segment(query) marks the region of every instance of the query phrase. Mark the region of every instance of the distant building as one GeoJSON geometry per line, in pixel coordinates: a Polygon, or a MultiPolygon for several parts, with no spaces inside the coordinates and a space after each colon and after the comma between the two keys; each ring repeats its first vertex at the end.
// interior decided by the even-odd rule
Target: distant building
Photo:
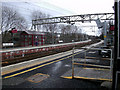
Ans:
{"type": "Polygon", "coordinates": [[[20,46],[24,47],[29,46],[35,46],[44,45],[45,39],[45,34],[43,33],[38,32],[34,31],[19,31],[16,33],[12,33],[13,35],[12,36],[14,45],[16,46],[20,46]]]}

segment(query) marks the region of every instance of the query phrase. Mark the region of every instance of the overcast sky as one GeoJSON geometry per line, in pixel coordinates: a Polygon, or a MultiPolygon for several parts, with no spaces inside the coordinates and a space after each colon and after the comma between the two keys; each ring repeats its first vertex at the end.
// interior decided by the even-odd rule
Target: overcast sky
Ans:
{"type": "Polygon", "coordinates": [[[42,2],[44,2],[45,4],[45,2],[56,6],[67,10],[73,13],[74,15],[74,13],[77,14],[94,13],[110,12],[113,12],[112,5],[113,7],[114,1],[115,0],[40,0],[42,1],[37,3],[40,4],[42,2]]]}
{"type": "MultiPolygon", "coordinates": [[[[58,10],[56,9],[61,8],[61,10],[64,9],[65,11],[69,11],[67,13],[69,12],[75,14],[91,13],[95,13],[108,12],[113,12],[112,5],[113,7],[114,1],[115,0],[18,0],[20,1],[16,0],[2,0],[2,1],[6,2],[4,1],[9,2],[7,1],[14,2],[30,2],[34,3],[39,6],[44,6],[42,7],[50,8],[56,10],[54,9],[58,10]]],[[[62,12],[64,12],[63,10],[62,12]]]]}
{"type": "Polygon", "coordinates": [[[85,14],[100,13],[109,13],[114,12],[112,7],[114,4],[114,0],[18,0],[20,1],[16,0],[2,0],[2,2],[9,2],[8,4],[5,5],[10,6],[14,8],[18,8],[19,9],[18,11],[22,13],[22,15],[26,17],[28,20],[30,16],[30,14],[33,10],[37,10],[44,11],[46,13],[50,14],[54,17],[57,16],[74,15],[79,14],[77,15],[81,14],[85,14]],[[23,3],[23,2],[27,2],[28,3],[23,3]],[[15,3],[16,1],[18,3],[15,3]],[[10,2],[12,2],[11,4],[10,2]],[[13,5],[13,3],[13,1],[14,3],[13,5]]]}

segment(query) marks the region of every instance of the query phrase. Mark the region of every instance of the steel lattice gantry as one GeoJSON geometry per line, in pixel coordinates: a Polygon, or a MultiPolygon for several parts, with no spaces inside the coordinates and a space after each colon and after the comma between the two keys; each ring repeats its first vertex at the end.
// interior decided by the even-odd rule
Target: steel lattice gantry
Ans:
{"type": "Polygon", "coordinates": [[[99,18],[101,20],[114,20],[114,13],[98,13],[96,14],[85,14],[79,15],[65,16],[58,17],[46,18],[32,20],[32,24],[33,26],[47,24],[62,23],[69,23],[69,24],[73,22],[80,22],[84,23],[85,22],[89,22],[97,20],[99,18]]]}

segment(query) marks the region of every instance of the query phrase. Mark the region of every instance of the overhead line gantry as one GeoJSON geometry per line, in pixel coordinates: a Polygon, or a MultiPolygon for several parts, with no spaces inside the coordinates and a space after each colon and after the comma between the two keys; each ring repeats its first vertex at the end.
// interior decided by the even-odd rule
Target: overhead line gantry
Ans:
{"type": "Polygon", "coordinates": [[[32,26],[34,26],[34,27],[38,25],[48,24],[61,23],[69,23],[70,24],[76,22],[80,22],[84,23],[85,22],[89,22],[97,20],[99,18],[101,20],[114,20],[114,13],[99,13],[95,14],[86,14],[78,15],[64,16],[57,17],[47,18],[43,18],[32,20],[32,26]]]}

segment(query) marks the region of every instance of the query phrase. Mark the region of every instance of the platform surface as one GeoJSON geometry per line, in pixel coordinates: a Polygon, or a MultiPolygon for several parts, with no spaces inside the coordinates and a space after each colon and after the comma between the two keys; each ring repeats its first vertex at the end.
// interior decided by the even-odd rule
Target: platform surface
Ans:
{"type": "MultiPolygon", "coordinates": [[[[108,69],[102,69],[98,68],[100,69],[96,68],[85,68],[77,67],[75,68],[74,69],[74,78],[88,79],[97,80],[103,80],[108,81],[112,81],[112,72],[108,69]]],[[[72,76],[72,69],[68,71],[61,76],[61,77],[66,78],[71,78],[72,76]]]]}

